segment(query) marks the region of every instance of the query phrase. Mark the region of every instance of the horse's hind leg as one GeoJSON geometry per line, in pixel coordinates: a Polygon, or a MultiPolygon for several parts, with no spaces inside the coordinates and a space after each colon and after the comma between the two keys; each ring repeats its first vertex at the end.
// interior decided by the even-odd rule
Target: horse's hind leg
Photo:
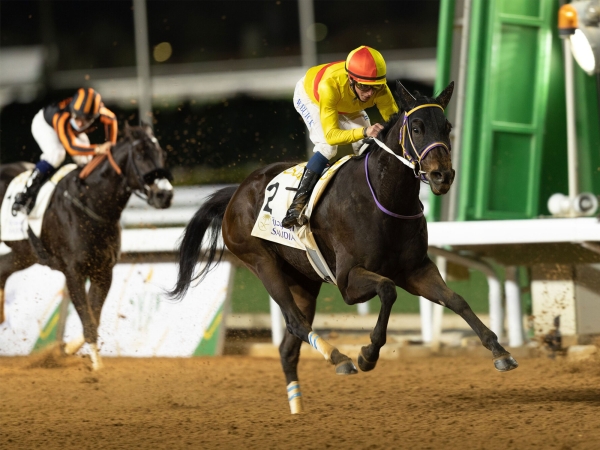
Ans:
{"type": "Polygon", "coordinates": [[[366,301],[378,295],[381,301],[381,306],[377,322],[371,334],[371,344],[367,346],[362,347],[358,359],[358,364],[361,370],[368,371],[374,369],[379,358],[381,348],[385,345],[387,329],[392,307],[397,297],[396,287],[394,282],[387,278],[357,266],[351,269],[347,278],[348,281],[346,286],[339,286],[345,302],[350,305],[366,301]]]}
{"type": "Polygon", "coordinates": [[[517,368],[518,364],[510,354],[499,343],[496,335],[482,323],[472,310],[466,301],[459,295],[448,288],[435,265],[432,261],[428,260],[427,264],[421,269],[411,274],[403,288],[415,295],[423,296],[431,301],[447,307],[462,317],[479,337],[483,346],[492,352],[496,369],[500,371],[508,371],[517,368]]]}
{"type": "Polygon", "coordinates": [[[311,325],[295,303],[294,298],[280,266],[280,262],[271,258],[267,260],[263,259],[258,263],[249,266],[261,280],[270,295],[277,303],[280,307],[286,323],[286,327],[289,332],[295,336],[308,343],[323,355],[325,359],[336,366],[336,373],[342,375],[358,373],[352,361],[349,357],[339,352],[336,348],[312,331],[311,325]]]}
{"type": "Polygon", "coordinates": [[[36,262],[36,258],[26,240],[23,244],[15,244],[15,248],[10,252],[0,256],[0,324],[4,322],[5,318],[4,310],[5,292],[5,287],[8,277],[15,272],[26,269],[36,262]]]}
{"type": "MultiPolygon", "coordinates": [[[[279,349],[281,361],[286,380],[287,391],[290,408],[292,414],[298,414],[303,412],[303,405],[297,370],[302,340],[286,331],[283,340],[280,345],[279,349]]],[[[316,306],[316,300],[322,283],[311,281],[306,279],[295,281],[290,277],[288,277],[291,291],[294,297],[295,302],[308,322],[312,324],[314,317],[316,306]]]]}

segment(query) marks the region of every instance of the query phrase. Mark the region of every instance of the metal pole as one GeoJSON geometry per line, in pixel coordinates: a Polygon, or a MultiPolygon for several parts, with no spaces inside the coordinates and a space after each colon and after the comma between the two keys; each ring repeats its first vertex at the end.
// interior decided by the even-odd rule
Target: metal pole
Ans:
{"type": "Polygon", "coordinates": [[[139,120],[152,125],[152,99],[151,82],[147,23],[146,0],[133,0],[135,37],[137,71],[138,77],[138,94],[139,120]]]}
{"type": "Polygon", "coordinates": [[[521,300],[520,289],[518,283],[518,274],[516,266],[507,266],[506,269],[505,292],[506,298],[506,308],[508,323],[509,347],[518,347],[524,345],[523,321],[521,309],[521,300]]]}
{"type": "Polygon", "coordinates": [[[570,216],[575,215],[572,205],[574,205],[575,199],[578,194],[578,177],[577,142],[575,122],[575,106],[574,79],[573,60],[570,47],[570,39],[563,39],[565,71],[566,104],[567,126],[567,141],[568,163],[568,174],[569,198],[571,206],[570,216]]]}
{"type": "MultiPolygon", "coordinates": [[[[433,352],[438,352],[441,346],[441,338],[443,325],[442,324],[444,306],[437,304],[433,304],[432,309],[432,331],[431,348],[433,352]]],[[[441,276],[445,282],[447,278],[447,260],[439,255],[436,259],[436,264],[441,276]]]]}
{"type": "MultiPolygon", "coordinates": [[[[317,54],[316,41],[309,39],[308,32],[309,28],[314,25],[314,9],[313,0],[298,0],[299,21],[300,39],[301,48],[302,66],[306,70],[311,67],[317,65],[317,54]]],[[[313,151],[313,145],[310,139],[308,130],[306,136],[307,159],[311,158],[313,151]]]]}
{"type": "Polygon", "coordinates": [[[499,342],[503,337],[503,332],[504,312],[502,306],[502,292],[500,279],[491,265],[483,261],[477,260],[455,253],[451,251],[435,247],[429,247],[428,252],[434,255],[443,257],[452,262],[483,272],[487,276],[489,295],[489,303],[490,329],[497,335],[499,342]]]}
{"type": "Polygon", "coordinates": [[[469,41],[471,9],[471,0],[464,0],[460,49],[459,70],[457,83],[456,116],[455,120],[456,126],[454,136],[452,160],[456,173],[452,188],[449,193],[448,218],[449,221],[455,221],[457,216],[459,184],[460,184],[460,153],[463,139],[465,98],[469,45],[469,41]]]}
{"type": "Polygon", "coordinates": [[[283,321],[283,317],[280,309],[278,304],[271,297],[269,299],[271,320],[272,342],[274,346],[279,346],[283,339],[284,331],[283,321]]]}

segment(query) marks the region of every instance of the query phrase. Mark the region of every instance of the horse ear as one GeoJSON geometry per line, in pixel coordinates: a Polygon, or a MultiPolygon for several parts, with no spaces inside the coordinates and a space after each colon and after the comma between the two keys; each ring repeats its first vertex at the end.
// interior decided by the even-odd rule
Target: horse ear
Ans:
{"type": "Polygon", "coordinates": [[[414,96],[404,87],[400,81],[397,82],[397,87],[396,91],[400,100],[401,106],[404,111],[410,111],[416,104],[416,100],[414,96]]]}
{"type": "Polygon", "coordinates": [[[449,103],[453,93],[454,86],[454,82],[452,81],[442,92],[438,97],[437,95],[436,102],[439,103],[445,110],[449,103]]]}
{"type": "Polygon", "coordinates": [[[149,123],[146,122],[142,120],[140,123],[141,127],[143,128],[146,133],[152,136],[154,135],[153,132],[153,130],[149,123]]]}

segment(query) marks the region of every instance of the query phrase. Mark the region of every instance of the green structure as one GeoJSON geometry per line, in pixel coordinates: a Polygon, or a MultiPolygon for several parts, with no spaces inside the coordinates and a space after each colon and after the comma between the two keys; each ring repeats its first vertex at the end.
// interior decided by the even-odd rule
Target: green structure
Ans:
{"type": "MultiPolygon", "coordinates": [[[[470,22],[462,142],[460,150],[458,196],[455,220],[525,219],[548,215],[547,200],[554,193],[568,193],[564,60],[557,25],[559,0],[472,0],[470,22]]],[[[579,191],[600,194],[600,126],[596,80],[576,67],[576,104],[579,169],[579,191]]],[[[448,83],[451,65],[456,63],[451,56],[452,29],[449,25],[454,19],[455,0],[442,0],[438,44],[438,77],[436,81],[436,92],[448,83]]],[[[432,201],[431,220],[441,220],[440,198],[432,201]]]]}

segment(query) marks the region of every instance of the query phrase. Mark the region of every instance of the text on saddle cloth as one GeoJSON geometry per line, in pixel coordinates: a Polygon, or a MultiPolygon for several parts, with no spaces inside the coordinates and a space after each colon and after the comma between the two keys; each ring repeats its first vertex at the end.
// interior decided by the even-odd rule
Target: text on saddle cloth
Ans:
{"type": "Polygon", "coordinates": [[[13,216],[11,211],[14,198],[16,194],[23,191],[30,174],[31,170],[23,172],[13,179],[9,185],[5,194],[0,212],[0,240],[5,241],[28,240],[27,228],[30,227],[35,235],[39,237],[41,233],[43,217],[58,182],[78,166],[75,164],[68,164],[59,168],[55,174],[43,185],[38,194],[35,205],[28,217],[22,213],[13,216]]]}
{"type": "MultiPolygon", "coordinates": [[[[335,283],[335,276],[331,273],[318,248],[310,230],[310,221],[299,229],[290,230],[282,227],[281,223],[292,201],[303,174],[306,163],[302,163],[286,170],[278,175],[266,186],[264,200],[260,213],[250,235],[283,245],[306,251],[308,259],[315,270],[325,281],[335,283]]],[[[327,185],[339,168],[353,156],[348,155],[340,159],[327,170],[318,181],[312,193],[304,213],[309,218],[315,206],[327,185]]]]}

